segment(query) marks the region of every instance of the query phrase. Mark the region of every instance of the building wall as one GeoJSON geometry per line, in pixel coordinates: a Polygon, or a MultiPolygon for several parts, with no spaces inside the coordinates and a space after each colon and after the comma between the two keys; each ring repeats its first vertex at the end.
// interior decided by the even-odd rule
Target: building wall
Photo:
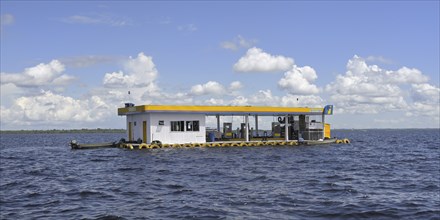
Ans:
{"type": "Polygon", "coordinates": [[[149,114],[136,114],[134,115],[127,115],[126,126],[127,140],[135,141],[139,139],[139,138],[143,140],[143,121],[147,121],[147,140],[148,138],[148,134],[149,118],[149,114]],[[131,122],[131,134],[132,138],[130,140],[130,132],[129,125],[131,122]]]}
{"type": "Polygon", "coordinates": [[[130,121],[132,125],[132,131],[133,141],[137,140],[138,138],[143,139],[143,121],[147,121],[147,143],[152,143],[150,142],[154,140],[158,140],[164,143],[170,144],[179,143],[206,143],[205,114],[186,114],[164,113],[145,113],[143,114],[127,115],[127,138],[129,134],[128,126],[130,121]],[[185,131],[181,132],[175,131],[171,131],[171,121],[184,121],[186,126],[186,121],[199,121],[199,131],[185,131]],[[163,121],[163,125],[159,125],[159,121],[163,121]]]}

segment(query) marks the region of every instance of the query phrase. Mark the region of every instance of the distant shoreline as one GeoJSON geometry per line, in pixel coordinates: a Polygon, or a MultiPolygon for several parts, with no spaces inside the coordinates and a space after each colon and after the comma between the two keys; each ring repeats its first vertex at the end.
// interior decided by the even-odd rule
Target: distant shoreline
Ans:
{"type": "Polygon", "coordinates": [[[42,130],[0,130],[0,134],[49,134],[68,133],[124,133],[127,131],[124,129],[105,129],[97,128],[95,129],[62,129],[42,130]]]}

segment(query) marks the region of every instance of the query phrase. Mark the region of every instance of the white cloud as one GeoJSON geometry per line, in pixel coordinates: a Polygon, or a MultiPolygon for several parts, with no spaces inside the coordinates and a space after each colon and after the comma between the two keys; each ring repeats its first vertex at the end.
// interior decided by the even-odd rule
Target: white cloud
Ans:
{"type": "MultiPolygon", "coordinates": [[[[198,84],[191,87],[190,92],[186,95],[191,96],[206,96],[204,95],[213,96],[234,96],[239,94],[239,90],[244,87],[240,81],[234,81],[229,84],[229,86],[225,86],[215,81],[208,81],[207,83],[203,84],[198,84]]],[[[210,102],[212,101],[216,103],[219,99],[212,99],[211,101],[207,100],[204,100],[210,102]]]]}
{"type": "Polygon", "coordinates": [[[0,89],[0,99],[1,105],[5,105],[7,106],[11,105],[14,100],[18,97],[25,95],[26,93],[25,89],[21,87],[19,87],[12,83],[7,83],[5,84],[1,84],[0,89]]]}
{"type": "Polygon", "coordinates": [[[86,100],[79,100],[53,93],[50,91],[43,91],[39,94],[34,96],[22,97],[18,98],[10,108],[2,107],[1,115],[2,123],[20,125],[37,123],[54,124],[58,124],[61,122],[93,122],[101,120],[114,112],[100,97],[93,96],[86,100]]]}
{"type": "Polygon", "coordinates": [[[273,96],[271,90],[267,89],[269,90],[260,90],[255,94],[251,95],[248,100],[250,104],[254,105],[271,106],[275,106],[279,105],[279,98],[275,96],[273,96]]]}
{"type": "Polygon", "coordinates": [[[401,88],[396,85],[386,83],[379,75],[359,75],[348,73],[345,75],[339,75],[336,77],[336,81],[326,86],[326,91],[347,96],[359,95],[367,97],[376,97],[395,96],[399,96],[401,92],[401,88]]]}
{"type": "Polygon", "coordinates": [[[146,88],[143,89],[143,94],[140,100],[137,100],[142,103],[159,104],[168,104],[172,105],[189,104],[193,103],[194,101],[193,97],[189,94],[185,92],[170,92],[162,91],[157,85],[153,84],[152,84],[146,88]]]}
{"type": "Polygon", "coordinates": [[[403,67],[395,71],[383,69],[376,65],[368,65],[364,59],[358,56],[355,56],[347,62],[347,70],[345,74],[341,74],[336,77],[335,81],[327,85],[325,90],[330,94],[330,101],[334,102],[336,108],[336,112],[374,114],[396,111],[401,112],[405,112],[409,115],[414,115],[421,111],[425,115],[438,116],[438,95],[439,91],[437,87],[427,84],[428,77],[422,74],[420,70],[403,67]],[[406,88],[411,85],[412,88],[411,93],[414,102],[410,102],[406,88]]]}
{"type": "Polygon", "coordinates": [[[234,81],[230,83],[229,90],[234,90],[232,91],[238,90],[242,88],[243,88],[243,86],[241,82],[239,81],[234,81]]]}
{"type": "Polygon", "coordinates": [[[62,19],[63,22],[74,24],[80,24],[99,25],[120,26],[124,26],[131,25],[131,23],[130,19],[119,17],[113,15],[103,14],[98,14],[96,15],[87,16],[85,15],[73,15],[62,19]]]}
{"type": "Polygon", "coordinates": [[[240,58],[237,63],[235,63],[233,67],[234,71],[239,72],[273,72],[286,71],[291,68],[294,63],[293,59],[286,57],[278,55],[278,56],[271,55],[265,52],[259,48],[253,47],[248,50],[245,56],[240,58]]]}
{"type": "Polygon", "coordinates": [[[240,35],[239,35],[236,37],[231,41],[225,41],[221,43],[221,47],[225,49],[232,50],[237,50],[240,48],[249,48],[253,46],[258,41],[254,39],[246,39],[240,35]]]}
{"type": "Polygon", "coordinates": [[[437,126],[439,125],[440,115],[440,107],[438,103],[437,104],[427,103],[416,102],[409,106],[409,110],[406,115],[409,116],[424,116],[433,117],[431,118],[432,122],[437,122],[437,126]]]}
{"type": "Polygon", "coordinates": [[[21,73],[1,73],[1,85],[10,83],[14,84],[19,87],[31,87],[53,85],[66,85],[71,82],[75,79],[74,77],[69,75],[63,74],[65,67],[62,63],[57,60],[53,60],[47,64],[41,63],[33,67],[27,68],[21,73]]]}
{"type": "Polygon", "coordinates": [[[411,85],[411,96],[414,102],[410,107],[410,112],[407,113],[408,116],[417,115],[432,116],[438,121],[440,117],[440,88],[426,83],[422,84],[415,84],[411,85]]]}
{"type": "Polygon", "coordinates": [[[151,83],[155,81],[158,75],[158,72],[153,61],[151,56],[147,56],[143,53],[139,53],[137,57],[135,58],[130,57],[128,61],[126,61],[124,65],[124,70],[128,73],[124,73],[123,71],[108,73],[105,74],[103,81],[104,86],[106,87],[121,88],[140,87],[146,86],[151,83]]]}
{"type": "Polygon", "coordinates": [[[281,105],[283,106],[296,107],[305,107],[303,106],[312,107],[322,107],[326,104],[323,99],[319,96],[315,95],[294,95],[288,94],[288,95],[281,97],[281,105]]]}
{"type": "Polygon", "coordinates": [[[366,64],[365,60],[357,56],[355,56],[348,61],[346,74],[337,76],[335,81],[326,86],[326,91],[332,94],[330,99],[338,105],[338,107],[350,112],[369,113],[375,113],[384,108],[383,104],[388,103],[395,106],[394,109],[404,106],[405,104],[401,98],[401,90],[399,86],[389,83],[390,79],[387,76],[391,74],[375,65],[369,66],[366,64]]]}
{"type": "Polygon", "coordinates": [[[423,83],[428,82],[429,78],[421,73],[421,71],[417,69],[413,68],[412,69],[405,67],[403,67],[396,71],[387,71],[385,72],[390,82],[393,83],[401,84],[408,83],[423,83]]]}
{"type": "Polygon", "coordinates": [[[134,76],[130,75],[125,75],[122,71],[118,71],[120,72],[106,73],[103,80],[103,84],[107,87],[128,87],[133,86],[136,82],[136,80],[134,76]]]}
{"type": "Polygon", "coordinates": [[[317,75],[314,69],[309,66],[299,67],[294,65],[291,70],[285,73],[283,78],[279,79],[278,86],[282,89],[287,91],[291,94],[304,95],[310,95],[319,93],[319,89],[316,85],[312,84],[317,78],[317,75]]]}
{"type": "Polygon", "coordinates": [[[210,81],[204,84],[200,84],[196,85],[191,88],[191,94],[196,95],[220,95],[225,94],[226,91],[223,85],[222,85],[217,82],[213,81],[210,81]]]}
{"type": "Polygon", "coordinates": [[[206,100],[204,104],[209,105],[224,105],[225,103],[225,102],[223,99],[219,99],[211,98],[207,100],[206,100]]]}
{"type": "MultiPolygon", "coordinates": [[[[368,65],[363,58],[355,56],[348,61],[346,72],[337,76],[333,82],[326,86],[325,91],[331,96],[328,101],[319,96],[320,90],[314,83],[318,76],[314,69],[308,66],[300,67],[292,64],[277,85],[288,94],[275,95],[270,89],[262,89],[252,94],[242,95],[240,90],[245,86],[239,81],[233,81],[227,85],[212,81],[192,86],[188,91],[170,91],[162,90],[157,82],[158,73],[151,57],[139,53],[137,57],[124,60],[122,71],[116,71],[105,74],[103,78],[103,86],[85,92],[82,99],[60,93],[65,91],[62,86],[52,86],[51,91],[44,91],[36,95],[29,95],[42,85],[63,84],[71,80],[68,75],[63,75],[65,68],[61,62],[55,60],[47,64],[42,64],[26,69],[20,74],[2,74],[1,99],[1,124],[3,129],[17,128],[18,129],[27,128],[32,129],[44,124],[46,128],[97,127],[107,123],[111,127],[124,127],[122,117],[117,117],[115,110],[126,102],[132,102],[138,105],[145,104],[175,104],[218,105],[287,106],[291,107],[298,106],[321,107],[327,104],[334,104],[336,113],[342,118],[335,123],[340,127],[349,127],[351,123],[345,123],[347,113],[364,113],[372,119],[362,123],[376,123],[382,127],[395,122],[396,127],[403,123],[408,127],[413,125],[421,127],[425,126],[432,127],[438,126],[440,115],[439,102],[440,90],[438,86],[427,83],[428,79],[420,70],[403,67],[394,71],[384,69],[375,65],[368,65]],[[29,87],[32,80],[33,87],[29,87]],[[113,123],[119,120],[120,124],[113,123]]],[[[376,126],[369,124],[369,128],[376,126]]]]}
{"type": "Polygon", "coordinates": [[[235,106],[245,106],[249,105],[248,100],[246,97],[242,96],[238,96],[236,97],[228,103],[230,103],[230,105],[235,106]]]}
{"type": "Polygon", "coordinates": [[[413,100],[417,102],[432,103],[436,103],[438,104],[440,100],[440,88],[426,83],[422,84],[415,84],[411,85],[412,87],[411,91],[413,100]]]}
{"type": "Polygon", "coordinates": [[[134,102],[138,104],[158,103],[167,101],[175,103],[191,101],[191,97],[181,93],[173,94],[162,93],[155,82],[158,73],[151,58],[141,53],[136,57],[127,59],[123,65],[125,73],[121,71],[106,74],[103,78],[103,87],[94,88],[90,91],[85,91],[84,97],[90,98],[79,99],[60,94],[66,90],[58,85],[65,84],[71,80],[70,76],[62,74],[65,66],[56,60],[48,64],[40,64],[31,68],[27,68],[22,74],[10,74],[2,73],[2,125],[10,128],[19,127],[26,124],[36,127],[42,126],[44,128],[56,126],[71,127],[75,124],[86,127],[94,127],[98,126],[95,122],[104,123],[104,121],[116,118],[115,109],[122,106],[124,102],[134,102]],[[46,91],[34,96],[36,88],[41,88],[41,85],[47,85],[52,91],[46,91]],[[8,95],[6,102],[3,95],[8,95]],[[131,96],[126,93],[131,90],[131,96]],[[29,87],[17,87],[17,85],[29,87]],[[34,86],[30,90],[29,86],[34,86]]]}
{"type": "Polygon", "coordinates": [[[312,107],[321,107],[324,105],[324,101],[321,97],[314,95],[294,95],[288,94],[284,96],[280,97],[272,94],[272,90],[266,89],[268,90],[260,90],[256,93],[249,96],[248,98],[243,96],[238,96],[231,100],[227,102],[231,105],[242,105],[265,106],[280,106],[297,107],[301,106],[301,107],[305,106],[312,107]]]}

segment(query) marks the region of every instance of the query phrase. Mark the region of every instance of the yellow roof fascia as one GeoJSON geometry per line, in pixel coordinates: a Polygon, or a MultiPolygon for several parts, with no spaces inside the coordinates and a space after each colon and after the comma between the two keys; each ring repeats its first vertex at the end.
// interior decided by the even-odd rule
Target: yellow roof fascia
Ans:
{"type": "Polygon", "coordinates": [[[323,108],[296,107],[281,107],[259,106],[204,106],[170,105],[142,105],[138,106],[122,108],[118,108],[118,115],[136,114],[146,112],[165,112],[180,113],[178,112],[187,113],[192,113],[215,114],[222,114],[220,113],[230,114],[234,113],[239,114],[255,114],[259,113],[264,114],[274,114],[291,113],[289,114],[299,113],[322,114],[323,108]]]}

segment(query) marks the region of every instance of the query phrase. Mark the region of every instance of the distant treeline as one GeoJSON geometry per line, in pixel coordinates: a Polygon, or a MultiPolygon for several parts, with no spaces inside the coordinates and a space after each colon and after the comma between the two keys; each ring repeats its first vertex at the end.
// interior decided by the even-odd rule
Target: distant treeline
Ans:
{"type": "Polygon", "coordinates": [[[65,133],[123,133],[127,131],[124,129],[105,129],[97,128],[95,129],[62,129],[42,130],[0,130],[1,135],[2,134],[46,134],[65,133]]]}

